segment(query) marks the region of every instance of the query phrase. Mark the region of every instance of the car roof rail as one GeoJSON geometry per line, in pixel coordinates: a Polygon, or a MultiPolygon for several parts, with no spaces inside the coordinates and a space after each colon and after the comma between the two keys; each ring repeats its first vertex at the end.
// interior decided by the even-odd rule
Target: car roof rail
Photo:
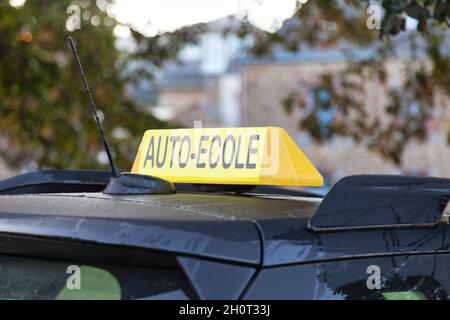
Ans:
{"type": "Polygon", "coordinates": [[[439,224],[448,223],[448,215],[444,212],[450,198],[450,179],[439,178],[383,175],[356,175],[343,178],[335,184],[322,201],[308,223],[308,230],[315,232],[353,231],[374,229],[399,228],[415,228],[432,227],[439,224]]]}

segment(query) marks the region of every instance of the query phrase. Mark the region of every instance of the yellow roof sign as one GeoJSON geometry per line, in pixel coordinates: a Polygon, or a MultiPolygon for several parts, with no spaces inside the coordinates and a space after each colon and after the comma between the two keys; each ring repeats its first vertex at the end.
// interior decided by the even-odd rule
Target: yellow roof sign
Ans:
{"type": "Polygon", "coordinates": [[[154,130],[146,130],[142,140],[132,168],[132,173],[150,175],[168,180],[175,183],[258,185],[323,186],[323,179],[319,172],[290,137],[283,128],[272,127],[253,127],[249,128],[209,128],[154,130]]]}

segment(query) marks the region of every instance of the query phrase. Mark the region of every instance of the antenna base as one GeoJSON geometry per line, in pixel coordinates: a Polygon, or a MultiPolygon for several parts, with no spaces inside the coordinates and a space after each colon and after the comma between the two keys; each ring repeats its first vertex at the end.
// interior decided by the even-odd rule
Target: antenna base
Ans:
{"type": "Polygon", "coordinates": [[[111,178],[108,184],[102,193],[107,194],[122,195],[139,194],[171,194],[176,192],[174,185],[170,182],[166,180],[159,178],[151,176],[127,173],[122,173],[116,178],[111,178]]]}

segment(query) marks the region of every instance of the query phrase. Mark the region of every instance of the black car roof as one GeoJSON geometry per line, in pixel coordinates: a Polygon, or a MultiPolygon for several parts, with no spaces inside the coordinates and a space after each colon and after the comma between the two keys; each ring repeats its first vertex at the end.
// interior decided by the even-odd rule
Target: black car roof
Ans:
{"type": "MultiPolygon", "coordinates": [[[[329,193],[332,197],[342,197],[345,204],[356,204],[352,207],[334,210],[340,201],[322,206],[326,199],[281,195],[257,194],[210,194],[181,191],[175,194],[159,195],[109,195],[98,193],[8,194],[0,195],[0,248],[7,248],[2,237],[6,234],[58,240],[136,248],[152,251],[162,251],[212,260],[256,266],[275,266],[342,259],[355,259],[373,256],[449,253],[450,243],[450,228],[448,224],[448,214],[443,211],[450,195],[450,180],[388,176],[358,176],[338,182],[329,193]],[[393,223],[387,228],[377,222],[391,218],[393,209],[402,222],[404,214],[407,219],[412,207],[416,216],[419,211],[440,219],[425,228],[421,220],[415,219],[407,227],[393,223]],[[346,228],[347,220],[359,214],[367,214],[367,205],[371,208],[369,219],[375,219],[373,225],[367,224],[364,229],[346,228]],[[320,226],[331,211],[339,225],[330,232],[315,231],[311,227],[320,226]],[[408,197],[407,206],[395,206],[398,196],[408,197]],[[387,196],[381,199],[374,197],[386,192],[393,193],[393,200],[387,196]],[[356,201],[364,194],[369,195],[363,203],[356,201]],[[310,219],[313,213],[316,220],[310,219]]],[[[358,221],[365,225],[368,219],[358,221]]],[[[27,246],[22,244],[20,249],[25,250],[27,246]]]]}
{"type": "Polygon", "coordinates": [[[160,195],[113,196],[99,193],[73,193],[69,194],[0,195],[0,233],[5,233],[97,243],[112,245],[129,246],[222,260],[233,261],[237,263],[258,265],[261,261],[261,235],[255,219],[272,220],[298,218],[308,219],[320,202],[319,198],[256,194],[246,195],[183,193],[160,195]]]}
{"type": "Polygon", "coordinates": [[[310,217],[320,203],[320,198],[299,197],[286,195],[254,194],[237,195],[226,194],[179,193],[163,195],[108,195],[100,193],[68,193],[66,194],[35,194],[13,195],[0,195],[1,212],[83,217],[113,219],[119,218],[128,219],[153,220],[239,220],[272,219],[302,217],[310,217]]]}

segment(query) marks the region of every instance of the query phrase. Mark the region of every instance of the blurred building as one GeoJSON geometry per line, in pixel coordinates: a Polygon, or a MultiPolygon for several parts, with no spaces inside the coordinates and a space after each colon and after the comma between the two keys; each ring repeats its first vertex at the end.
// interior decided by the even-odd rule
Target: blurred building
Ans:
{"type": "MultiPolygon", "coordinates": [[[[426,143],[409,143],[403,155],[403,161],[400,168],[377,153],[370,151],[364,146],[354,144],[350,138],[334,138],[326,143],[318,144],[313,141],[308,134],[299,130],[300,109],[290,114],[283,109],[282,104],[283,99],[293,92],[303,93],[308,100],[308,93],[316,88],[322,72],[335,72],[344,67],[346,63],[345,58],[337,52],[318,52],[309,54],[301,54],[268,61],[246,59],[242,66],[241,73],[243,80],[243,95],[242,104],[243,126],[280,126],[285,128],[324,174],[334,181],[344,176],[352,174],[367,174],[371,173],[425,175],[450,177],[450,168],[444,159],[450,157],[450,149],[447,143],[447,132],[450,126],[450,114],[449,101],[439,102],[444,108],[436,108],[436,112],[433,122],[428,124],[429,137],[426,143]]],[[[383,115],[383,107],[387,102],[387,98],[377,82],[373,81],[367,84],[365,101],[367,110],[373,115],[383,115]]],[[[389,61],[388,69],[388,78],[391,83],[402,83],[402,76],[403,61],[399,60],[389,61]]]]}
{"type": "Polygon", "coordinates": [[[209,32],[201,36],[200,44],[186,47],[179,55],[179,61],[167,63],[161,73],[156,76],[156,80],[152,83],[143,83],[131,90],[139,103],[145,106],[155,116],[161,120],[187,127],[191,127],[194,121],[202,121],[204,126],[230,126],[239,125],[241,121],[241,102],[242,80],[239,72],[233,63],[243,50],[244,42],[233,35],[223,36],[223,30],[239,20],[231,18],[226,18],[209,23],[209,32]]]}
{"type": "MultiPolygon", "coordinates": [[[[294,91],[302,92],[306,96],[319,85],[321,75],[325,72],[336,72],[346,66],[347,58],[339,49],[317,50],[309,49],[294,53],[277,52],[269,58],[257,58],[244,55],[246,42],[231,36],[223,37],[220,29],[230,21],[222,19],[213,23],[210,33],[204,35],[198,46],[186,48],[180,55],[181,63],[169,62],[159,77],[144,92],[153,92],[152,100],[145,104],[149,111],[162,120],[185,127],[192,127],[195,121],[202,121],[204,127],[261,126],[277,126],[284,127],[319,168],[332,182],[346,175],[364,173],[404,174],[442,176],[450,177],[450,168],[444,160],[450,158],[450,149],[446,140],[446,134],[450,124],[449,101],[439,101],[445,107],[439,109],[439,113],[429,126],[430,136],[426,143],[410,143],[405,150],[403,164],[399,167],[388,161],[377,154],[344,138],[335,138],[331,141],[321,144],[315,143],[307,133],[299,130],[300,110],[290,114],[283,109],[283,100],[294,91]]],[[[382,115],[386,100],[383,89],[374,82],[368,83],[366,93],[367,108],[371,114],[382,115]]],[[[391,84],[401,84],[403,75],[404,59],[410,59],[408,47],[399,45],[398,50],[400,59],[389,61],[388,80],[391,84]]],[[[359,59],[374,53],[374,50],[354,48],[354,58],[359,59]]]]}
{"type": "Polygon", "coordinates": [[[13,173],[13,172],[4,162],[0,157],[0,180],[4,179],[12,175],[13,173]]]}

